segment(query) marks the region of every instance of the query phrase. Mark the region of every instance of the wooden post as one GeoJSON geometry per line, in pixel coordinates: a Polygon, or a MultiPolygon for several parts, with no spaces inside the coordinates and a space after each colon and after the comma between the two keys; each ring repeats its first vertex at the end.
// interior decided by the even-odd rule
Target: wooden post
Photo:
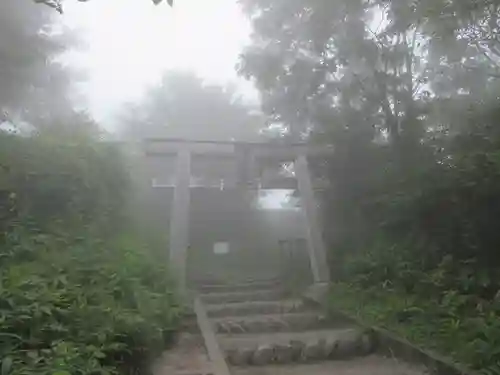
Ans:
{"type": "Polygon", "coordinates": [[[185,292],[186,280],[186,267],[187,253],[189,245],[189,223],[190,201],[191,154],[188,148],[184,148],[177,152],[176,169],[176,178],[171,216],[169,245],[170,243],[170,257],[171,267],[178,279],[179,285],[181,292],[185,292]]]}
{"type": "Polygon", "coordinates": [[[328,268],[326,252],[321,230],[311,179],[306,155],[301,154],[297,158],[295,164],[295,168],[298,184],[298,188],[301,199],[304,214],[306,221],[308,248],[313,277],[315,283],[328,283],[330,279],[329,268],[328,268]]]}

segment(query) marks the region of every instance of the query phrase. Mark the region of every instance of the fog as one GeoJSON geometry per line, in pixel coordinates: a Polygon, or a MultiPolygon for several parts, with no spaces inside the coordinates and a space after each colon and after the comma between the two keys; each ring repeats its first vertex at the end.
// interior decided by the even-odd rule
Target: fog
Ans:
{"type": "MultiPolygon", "coordinates": [[[[0,366],[2,374],[145,374],[144,364],[180,336],[186,311],[212,304],[223,322],[232,313],[242,313],[241,325],[213,324],[232,374],[241,373],[230,365],[262,365],[262,375],[275,371],[266,365],[290,364],[291,373],[344,373],[328,360],[344,355],[351,361],[341,361],[348,373],[419,373],[400,369],[401,362],[373,356],[359,359],[370,352],[410,352],[381,346],[393,339],[365,343],[365,329],[345,345],[336,340],[338,321],[326,330],[321,313],[338,311],[394,333],[424,350],[438,353],[465,368],[490,374],[499,374],[500,234],[497,223],[500,213],[500,0],[0,0],[0,366]],[[239,351],[229,334],[254,340],[249,333],[266,333],[266,343],[255,343],[239,351]],[[277,315],[291,345],[280,345],[267,315],[277,315]],[[308,305],[282,304],[282,299],[300,297],[322,300],[314,311],[308,305]],[[244,288],[249,279],[251,288],[262,282],[268,290],[253,294],[244,288]],[[248,318],[263,313],[252,302],[263,303],[265,313],[248,326],[248,318]],[[222,305],[246,301],[243,311],[222,305]],[[298,355],[291,343],[305,339],[298,355]],[[204,292],[215,284],[227,293],[204,292]],[[291,363],[300,359],[306,371],[291,363]],[[290,318],[290,312],[309,315],[290,318]]],[[[178,373],[167,366],[157,375],[178,373]]],[[[192,349],[206,360],[202,345],[192,349]]],[[[209,373],[196,368],[181,373],[209,373]]]]}
{"type": "Polygon", "coordinates": [[[208,82],[222,85],[233,84],[237,86],[238,92],[253,101],[256,95],[252,86],[236,74],[235,67],[243,46],[249,42],[250,26],[237,4],[231,0],[219,0],[208,2],[192,0],[184,1],[171,8],[165,3],[155,6],[152,2],[131,0],[106,0],[83,5],[76,2],[67,2],[63,14],[58,21],[64,26],[77,33],[82,41],[79,48],[68,53],[64,61],[86,72],[86,79],[79,86],[93,116],[111,127],[116,126],[117,113],[128,102],[137,102],[147,88],[158,83],[165,71],[172,70],[189,71],[208,82]]]}

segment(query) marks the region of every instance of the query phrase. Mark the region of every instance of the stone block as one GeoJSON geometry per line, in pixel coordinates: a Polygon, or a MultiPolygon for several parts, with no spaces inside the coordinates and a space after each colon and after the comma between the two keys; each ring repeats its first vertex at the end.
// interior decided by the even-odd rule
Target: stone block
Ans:
{"type": "Polygon", "coordinates": [[[338,354],[337,352],[339,345],[339,340],[334,338],[335,339],[328,339],[325,344],[324,349],[324,354],[325,358],[332,359],[336,359],[338,354]]]}
{"type": "Polygon", "coordinates": [[[269,319],[267,322],[268,328],[270,332],[283,332],[288,330],[289,328],[285,321],[278,319],[272,318],[274,319],[269,319]]]}
{"type": "Polygon", "coordinates": [[[274,358],[277,363],[283,364],[287,364],[293,362],[294,357],[293,354],[293,347],[290,345],[276,345],[274,349],[274,358]]]}
{"type": "Polygon", "coordinates": [[[259,366],[264,366],[262,365],[270,364],[273,360],[274,354],[274,350],[273,346],[269,345],[260,345],[253,354],[252,359],[252,364],[259,366]]]}
{"type": "Polygon", "coordinates": [[[320,339],[322,340],[312,340],[307,343],[306,343],[305,347],[303,351],[303,359],[306,361],[314,361],[318,360],[323,359],[326,342],[324,339],[320,339]]]}
{"type": "Polygon", "coordinates": [[[231,328],[228,323],[227,325],[225,322],[221,322],[217,323],[217,331],[220,333],[229,333],[231,332],[231,328]]]}
{"type": "Polygon", "coordinates": [[[305,344],[301,341],[295,340],[291,340],[289,343],[292,349],[292,357],[293,361],[300,361],[302,358],[302,354],[305,347],[305,344]]]}
{"type": "Polygon", "coordinates": [[[326,301],[329,289],[329,283],[315,283],[309,287],[303,295],[303,299],[307,301],[323,305],[326,301]]]}
{"type": "Polygon", "coordinates": [[[255,348],[240,348],[231,352],[231,354],[229,357],[229,361],[231,365],[236,366],[245,366],[250,364],[253,355],[255,351],[255,348]]]}
{"type": "Polygon", "coordinates": [[[258,320],[251,320],[245,322],[245,328],[247,332],[255,333],[258,332],[265,332],[266,330],[266,322],[265,322],[258,320]]]}
{"type": "Polygon", "coordinates": [[[346,337],[339,340],[337,348],[335,357],[338,359],[347,359],[356,356],[358,353],[358,337],[346,337]]]}
{"type": "Polygon", "coordinates": [[[358,352],[357,354],[362,356],[371,354],[375,349],[375,341],[374,334],[371,332],[364,332],[358,339],[358,352]]]}
{"type": "Polygon", "coordinates": [[[232,333],[245,333],[247,332],[244,321],[233,321],[229,322],[231,328],[230,331],[232,333]]]}

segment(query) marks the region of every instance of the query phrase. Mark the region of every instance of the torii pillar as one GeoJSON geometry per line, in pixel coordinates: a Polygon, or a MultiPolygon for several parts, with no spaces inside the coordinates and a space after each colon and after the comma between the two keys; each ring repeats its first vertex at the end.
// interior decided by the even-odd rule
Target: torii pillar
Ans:
{"type": "Polygon", "coordinates": [[[301,198],[307,234],[308,249],[312,272],[315,284],[327,284],[330,280],[329,268],[327,263],[326,248],[323,239],[315,197],[308,165],[307,156],[304,154],[299,154],[296,159],[295,164],[295,169],[298,185],[298,190],[301,198]]]}
{"type": "Polygon", "coordinates": [[[190,201],[191,154],[189,147],[184,147],[177,151],[176,160],[175,186],[171,214],[169,243],[170,247],[170,263],[179,283],[179,288],[182,294],[186,287],[186,268],[187,254],[189,246],[189,223],[190,201]]]}
{"type": "MultiPolygon", "coordinates": [[[[308,249],[314,283],[306,292],[304,297],[320,303],[325,303],[330,280],[330,274],[327,260],[326,247],[323,238],[316,201],[307,159],[307,154],[299,153],[295,160],[295,169],[298,185],[299,194],[302,200],[302,207],[305,219],[307,234],[308,249]]],[[[300,142],[301,138],[300,126],[296,124],[291,124],[289,129],[293,139],[300,142]]]]}

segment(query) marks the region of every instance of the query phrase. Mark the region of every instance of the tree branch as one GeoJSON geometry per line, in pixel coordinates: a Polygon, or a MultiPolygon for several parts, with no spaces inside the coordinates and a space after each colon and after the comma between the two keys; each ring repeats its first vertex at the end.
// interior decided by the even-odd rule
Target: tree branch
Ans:
{"type": "MultiPolygon", "coordinates": [[[[63,13],[63,9],[61,0],[33,0],[34,2],[38,4],[42,4],[50,7],[62,14],[63,13]]],[[[155,5],[156,5],[160,4],[163,0],[152,0],[155,5]]],[[[166,0],[169,5],[173,7],[174,0],[166,0]]],[[[88,0],[76,0],[80,2],[86,2],[90,0],[88,0]]]]}

